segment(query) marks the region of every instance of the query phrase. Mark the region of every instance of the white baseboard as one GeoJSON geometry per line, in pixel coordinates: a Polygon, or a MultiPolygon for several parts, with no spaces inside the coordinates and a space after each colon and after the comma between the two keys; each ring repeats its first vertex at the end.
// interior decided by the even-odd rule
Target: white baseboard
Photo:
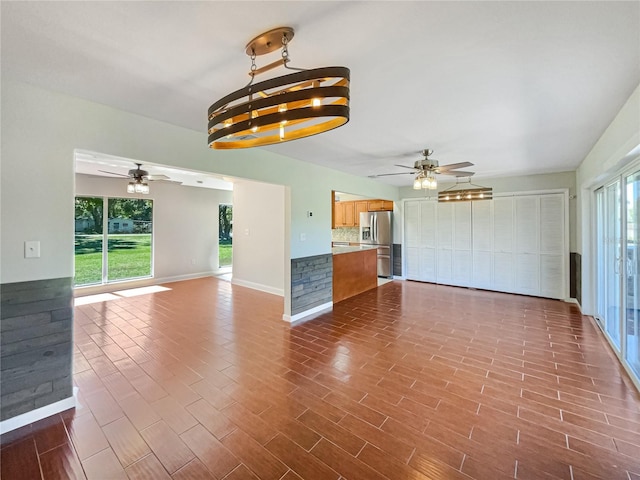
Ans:
{"type": "Polygon", "coordinates": [[[45,406],[5,420],[0,423],[0,434],[3,434],[38,421],[66,410],[76,407],[76,393],[77,389],[74,388],[74,395],[65,399],[59,401],[45,406]]]}
{"type": "Polygon", "coordinates": [[[577,299],[573,298],[570,298],[563,300],[567,303],[573,303],[577,305],[580,309],[582,312],[581,307],[581,306],[577,299]]]}
{"type": "Polygon", "coordinates": [[[206,272],[202,272],[173,276],[154,279],[156,284],[161,283],[169,283],[178,281],[182,281],[189,280],[206,277],[217,275],[220,272],[208,271],[206,272]]]}
{"type": "Polygon", "coordinates": [[[110,283],[102,285],[89,286],[85,287],[74,287],[74,297],[114,292],[116,291],[135,288],[187,280],[212,276],[218,273],[214,271],[207,271],[159,278],[155,277],[117,282],[110,283]]]}
{"type": "Polygon", "coordinates": [[[231,281],[232,284],[249,288],[280,296],[284,297],[284,289],[280,289],[266,285],[261,284],[239,279],[234,276],[231,281]]]}
{"type": "Polygon", "coordinates": [[[327,302],[327,303],[317,306],[313,308],[297,314],[293,315],[294,316],[283,314],[283,320],[291,323],[295,323],[299,322],[304,319],[309,319],[309,317],[317,313],[332,310],[333,306],[333,302],[327,302]]]}

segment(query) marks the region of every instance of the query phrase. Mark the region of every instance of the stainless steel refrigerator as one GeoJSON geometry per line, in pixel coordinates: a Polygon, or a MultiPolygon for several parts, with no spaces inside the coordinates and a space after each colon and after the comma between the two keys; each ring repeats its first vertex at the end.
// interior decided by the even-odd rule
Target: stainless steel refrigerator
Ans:
{"type": "Polygon", "coordinates": [[[359,243],[364,244],[377,245],[377,268],[378,276],[383,277],[391,278],[393,274],[392,251],[392,244],[393,240],[392,233],[392,212],[388,211],[383,211],[379,212],[360,212],[359,243]]]}

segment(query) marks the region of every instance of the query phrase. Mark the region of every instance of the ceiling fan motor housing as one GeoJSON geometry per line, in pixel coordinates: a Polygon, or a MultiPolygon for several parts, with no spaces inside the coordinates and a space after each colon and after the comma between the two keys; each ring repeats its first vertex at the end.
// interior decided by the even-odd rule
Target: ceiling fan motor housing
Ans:
{"type": "Polygon", "coordinates": [[[141,179],[144,177],[148,177],[149,175],[148,171],[144,170],[141,169],[141,164],[136,164],[138,168],[129,170],[128,174],[131,178],[136,179],[141,179]]]}

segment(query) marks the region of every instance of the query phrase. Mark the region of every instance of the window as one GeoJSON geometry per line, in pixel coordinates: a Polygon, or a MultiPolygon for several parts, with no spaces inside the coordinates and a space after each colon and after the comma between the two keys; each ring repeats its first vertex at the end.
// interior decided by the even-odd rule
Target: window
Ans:
{"type": "Polygon", "coordinates": [[[153,276],[152,259],[152,226],[153,200],[124,198],[76,197],[75,207],[75,286],[82,286],[149,277],[153,276]],[[103,218],[106,211],[108,218],[103,218]]]}

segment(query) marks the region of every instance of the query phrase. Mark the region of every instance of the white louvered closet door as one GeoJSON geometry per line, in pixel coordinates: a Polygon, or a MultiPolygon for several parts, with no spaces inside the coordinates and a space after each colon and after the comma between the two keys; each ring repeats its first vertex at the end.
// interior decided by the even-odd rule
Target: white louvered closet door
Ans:
{"type": "Polygon", "coordinates": [[[568,256],[566,232],[567,213],[566,193],[500,197],[485,201],[445,203],[423,200],[405,202],[405,224],[406,278],[459,286],[469,286],[499,291],[563,299],[567,297],[568,277],[568,256]]]}
{"type": "Polygon", "coordinates": [[[494,247],[492,288],[499,291],[510,292],[514,290],[515,271],[514,264],[514,197],[506,197],[504,198],[496,198],[492,201],[494,209],[493,222],[493,243],[494,247]]]}
{"type": "Polygon", "coordinates": [[[437,203],[437,283],[453,285],[453,244],[454,226],[453,222],[454,216],[454,203],[437,203]]]}
{"type": "Polygon", "coordinates": [[[412,280],[420,280],[420,213],[420,201],[406,201],[404,207],[404,255],[405,259],[404,264],[406,278],[412,280]]]}
{"type": "Polygon", "coordinates": [[[564,252],[565,248],[565,226],[564,195],[558,194],[556,195],[546,195],[540,197],[540,261],[540,295],[545,297],[566,298],[566,265],[564,252]]]}
{"type": "Polygon", "coordinates": [[[481,202],[475,202],[472,206],[472,239],[473,243],[472,248],[472,286],[479,288],[488,289],[492,287],[493,243],[493,202],[489,201],[483,201],[481,202]]]}
{"type": "Polygon", "coordinates": [[[437,230],[436,226],[437,218],[437,202],[433,201],[421,201],[420,206],[420,280],[430,282],[436,282],[437,278],[437,241],[436,234],[437,230]]]}
{"type": "Polygon", "coordinates": [[[453,255],[452,253],[453,282],[455,285],[466,286],[471,286],[472,282],[472,217],[471,213],[472,207],[472,202],[463,202],[459,203],[454,203],[453,216],[453,255]]]}
{"type": "Polygon", "coordinates": [[[538,196],[528,196],[524,197],[515,197],[515,245],[516,249],[515,260],[515,292],[533,295],[539,295],[540,288],[539,247],[539,208],[540,200],[538,196]]]}

